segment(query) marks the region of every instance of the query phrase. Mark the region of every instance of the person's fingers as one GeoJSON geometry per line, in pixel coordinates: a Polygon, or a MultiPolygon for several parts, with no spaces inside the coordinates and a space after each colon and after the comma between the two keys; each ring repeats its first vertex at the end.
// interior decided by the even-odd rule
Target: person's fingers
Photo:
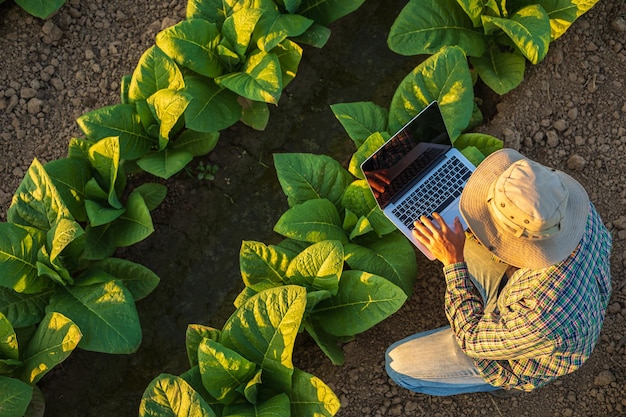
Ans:
{"type": "Polygon", "coordinates": [[[432,215],[432,216],[441,230],[444,234],[448,232],[449,228],[447,224],[440,214],[436,212],[435,211],[432,215]]]}
{"type": "Polygon", "coordinates": [[[454,219],[455,232],[458,234],[463,233],[464,233],[464,229],[462,224],[458,216],[454,219]]]}

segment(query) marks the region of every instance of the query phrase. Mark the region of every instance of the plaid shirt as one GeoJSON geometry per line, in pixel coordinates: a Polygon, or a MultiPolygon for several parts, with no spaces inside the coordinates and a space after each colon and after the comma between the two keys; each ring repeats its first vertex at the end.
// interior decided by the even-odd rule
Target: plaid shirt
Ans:
{"type": "Polygon", "coordinates": [[[490,384],[508,389],[515,388],[528,391],[545,384],[556,377],[573,372],[589,357],[598,339],[611,291],[610,268],[609,260],[612,244],[611,236],[592,204],[584,235],[576,250],[565,260],[547,268],[538,270],[522,269],[517,270],[502,291],[497,301],[497,309],[492,313],[484,315],[482,300],[470,279],[466,263],[457,263],[443,267],[447,283],[446,300],[446,314],[462,350],[473,358],[481,374],[490,384]]]}

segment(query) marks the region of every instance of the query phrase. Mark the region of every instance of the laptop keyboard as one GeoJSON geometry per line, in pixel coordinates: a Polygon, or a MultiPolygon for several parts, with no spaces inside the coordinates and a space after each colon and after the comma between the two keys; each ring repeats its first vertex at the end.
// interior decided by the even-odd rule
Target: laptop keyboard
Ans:
{"type": "Polygon", "coordinates": [[[413,222],[423,216],[430,218],[433,212],[440,212],[455,199],[461,194],[465,183],[471,174],[471,170],[467,167],[457,158],[453,156],[439,168],[439,169],[430,176],[428,180],[419,187],[406,195],[404,200],[395,208],[392,211],[407,228],[414,229],[413,222]]]}

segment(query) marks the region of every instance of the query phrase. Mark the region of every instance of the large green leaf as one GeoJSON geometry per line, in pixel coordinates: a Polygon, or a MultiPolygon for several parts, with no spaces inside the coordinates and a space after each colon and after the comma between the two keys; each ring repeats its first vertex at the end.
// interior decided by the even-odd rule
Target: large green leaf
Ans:
{"type": "Polygon", "coordinates": [[[187,128],[200,132],[217,132],[225,129],[236,123],[242,117],[242,107],[238,102],[237,95],[228,89],[217,86],[213,80],[199,77],[187,77],[185,92],[194,98],[185,111],[185,124],[187,128]]]}
{"type": "Polygon", "coordinates": [[[355,102],[353,103],[343,103],[333,104],[330,106],[334,115],[344,128],[358,149],[372,134],[379,132],[383,132],[387,130],[388,113],[386,109],[372,102],[355,102]]]}
{"type": "Polygon", "coordinates": [[[306,307],[306,290],[299,286],[288,285],[266,290],[250,298],[234,312],[224,325],[220,340],[223,345],[237,352],[246,358],[260,365],[266,377],[266,383],[275,388],[284,391],[290,389],[293,370],[292,356],[295,339],[306,307]]]}
{"type": "Polygon", "coordinates": [[[263,13],[262,9],[252,8],[243,8],[227,17],[224,21],[221,32],[223,37],[226,38],[233,47],[235,53],[241,58],[245,57],[247,51],[250,43],[251,38],[258,21],[263,13]]]}
{"type": "Polygon", "coordinates": [[[354,176],[361,179],[366,179],[361,168],[361,164],[378,149],[390,138],[388,133],[384,133],[375,132],[365,139],[353,154],[350,161],[348,170],[354,176]]]}
{"type": "Polygon", "coordinates": [[[300,6],[297,10],[298,13],[310,18],[322,25],[327,25],[351,13],[359,8],[363,4],[365,0],[301,0],[300,6]]]}
{"type": "Polygon", "coordinates": [[[4,417],[22,417],[27,409],[33,394],[33,387],[17,379],[0,375],[0,414],[4,417]]]}
{"type": "Polygon", "coordinates": [[[320,242],[326,240],[337,240],[344,244],[348,242],[348,238],[342,226],[342,222],[335,206],[328,199],[316,199],[307,201],[291,208],[282,215],[274,227],[274,231],[286,237],[307,242],[320,242]]]}
{"type": "Polygon", "coordinates": [[[191,0],[187,2],[186,17],[188,19],[193,19],[200,18],[215,23],[219,26],[221,26],[226,18],[241,9],[248,9],[253,7],[255,0],[191,0]]]}
{"type": "Polygon", "coordinates": [[[550,18],[551,34],[551,40],[554,41],[564,34],[574,21],[593,7],[599,0],[542,0],[540,3],[547,13],[550,18]]]}
{"type": "Polygon", "coordinates": [[[61,195],[41,163],[36,159],[34,159],[29,169],[15,193],[12,203],[7,212],[7,220],[12,223],[33,227],[45,231],[49,230],[60,218],[72,218],[69,209],[63,200],[61,195]]]}
{"type": "Polygon", "coordinates": [[[274,163],[278,178],[283,191],[288,198],[290,207],[312,199],[326,199],[338,206],[345,189],[352,180],[350,174],[335,160],[329,156],[300,153],[274,154],[274,163]]]}
{"type": "Polygon", "coordinates": [[[183,379],[177,376],[166,374],[160,374],[157,378],[153,379],[144,392],[141,401],[139,409],[139,417],[216,417],[216,415],[210,407],[198,393],[183,379]]]}
{"type": "Polygon", "coordinates": [[[21,7],[31,15],[42,19],[46,19],[58,10],[65,4],[65,0],[17,0],[14,2],[21,7]]]}
{"type": "Polygon", "coordinates": [[[173,151],[182,151],[191,154],[193,157],[206,155],[214,149],[219,139],[220,133],[218,132],[208,132],[210,133],[197,132],[186,128],[181,134],[170,146],[173,151]]]}
{"type": "Polygon", "coordinates": [[[301,35],[293,38],[293,40],[299,44],[309,45],[318,48],[323,48],[330,38],[331,30],[327,27],[318,23],[314,23],[308,30],[301,35]]]}
{"type": "Polygon", "coordinates": [[[18,371],[20,375],[21,379],[31,384],[38,382],[44,375],[67,358],[80,342],[82,336],[79,327],[70,319],[62,314],[55,312],[48,312],[38,327],[35,333],[22,353],[22,358],[23,364],[18,371]]]}
{"type": "Polygon", "coordinates": [[[487,156],[496,151],[503,148],[503,141],[490,135],[481,133],[467,133],[460,135],[454,143],[455,148],[462,149],[468,146],[474,146],[480,150],[485,156],[487,156]]]}
{"type": "Polygon", "coordinates": [[[313,416],[320,417],[325,416],[329,417],[333,416],[339,411],[340,405],[340,401],[330,387],[329,387],[320,379],[315,376],[298,369],[296,369],[293,376],[293,386],[290,395],[292,414],[294,416],[313,416]]]}
{"type": "Polygon", "coordinates": [[[125,178],[120,170],[121,148],[120,138],[116,137],[108,137],[100,140],[89,148],[89,155],[90,161],[97,174],[96,182],[91,181],[86,184],[86,192],[89,198],[96,193],[103,191],[107,193],[106,200],[111,207],[115,209],[121,209],[122,205],[117,196],[117,190],[121,188],[125,185],[125,178]],[[98,184],[99,188],[94,185],[98,184]],[[93,190],[96,190],[94,194],[93,190]]]}
{"type": "Polygon", "coordinates": [[[337,338],[324,332],[318,324],[310,319],[308,315],[304,323],[304,327],[307,333],[311,336],[318,346],[331,361],[335,365],[343,365],[345,362],[345,356],[343,350],[338,344],[337,338]]]}
{"type": "Polygon", "coordinates": [[[483,16],[483,24],[486,32],[493,32],[497,28],[501,29],[513,42],[521,53],[532,63],[536,64],[543,60],[547,53],[551,39],[551,32],[549,16],[541,5],[535,4],[523,8],[514,13],[509,19],[487,16],[483,16]]]}
{"type": "Polygon", "coordinates": [[[391,50],[402,55],[411,55],[434,54],[447,46],[459,46],[469,56],[480,56],[484,53],[486,46],[485,35],[475,29],[471,20],[455,0],[411,0],[402,10],[391,27],[388,38],[388,44],[391,50]]]}
{"type": "Polygon", "coordinates": [[[216,83],[240,95],[249,99],[273,104],[277,104],[282,92],[282,74],[279,60],[276,54],[269,52],[264,52],[259,50],[248,55],[247,59],[240,72],[234,72],[215,78],[216,83]]]}
{"type": "Polygon", "coordinates": [[[18,343],[15,331],[11,323],[4,314],[0,313],[0,359],[13,359],[15,360],[19,359],[19,352],[18,343]]]}
{"type": "Polygon", "coordinates": [[[326,290],[335,295],[338,289],[339,281],[343,269],[344,257],[344,252],[342,242],[332,240],[328,240],[311,245],[293,259],[289,265],[286,275],[290,283],[303,286],[309,290],[326,290]]]}
{"type": "Polygon", "coordinates": [[[80,158],[62,158],[45,163],[44,167],[61,198],[74,218],[78,221],[82,222],[87,221],[87,217],[84,206],[85,191],[85,187],[87,183],[92,176],[91,167],[87,160],[80,158]]]}
{"type": "Polygon", "coordinates": [[[198,363],[203,383],[209,394],[222,403],[229,404],[238,399],[241,399],[241,394],[237,391],[246,384],[255,375],[256,364],[248,360],[236,352],[211,339],[204,339],[200,344],[198,348],[198,363]]]}
{"type": "Polygon", "coordinates": [[[437,100],[443,116],[452,141],[467,127],[471,118],[474,106],[474,95],[473,84],[466,57],[462,50],[457,47],[447,47],[425,60],[403,79],[393,96],[389,113],[389,132],[396,132],[417,114],[433,101],[437,100]]]}
{"type": "Polygon", "coordinates": [[[168,179],[185,168],[189,162],[193,161],[193,154],[187,150],[171,149],[165,149],[161,151],[148,154],[137,161],[138,166],[148,173],[164,179],[168,179]]]}
{"type": "Polygon", "coordinates": [[[31,294],[25,294],[16,292],[8,288],[0,287],[0,313],[4,314],[12,324],[14,328],[24,328],[40,322],[45,315],[45,309],[54,290],[52,289],[42,292],[31,294]]]}
{"type": "Polygon", "coordinates": [[[367,330],[388,317],[399,309],[407,298],[403,290],[386,279],[363,271],[350,270],[343,272],[339,285],[339,291],[337,295],[319,303],[312,313],[312,317],[322,329],[330,335],[339,336],[352,336],[367,330]]]}
{"type": "Polygon", "coordinates": [[[298,36],[302,34],[313,24],[313,20],[297,14],[283,14],[277,11],[275,12],[265,12],[258,23],[255,33],[258,48],[263,51],[269,52],[282,42],[288,37],[298,36]]]}
{"type": "Polygon", "coordinates": [[[43,277],[38,277],[37,266],[37,254],[45,243],[46,235],[38,229],[29,228],[10,223],[0,223],[0,286],[12,289],[18,293],[31,294],[40,292],[51,286],[51,282],[43,277]]]}
{"type": "Polygon", "coordinates": [[[119,354],[135,352],[141,343],[141,330],[137,313],[132,295],[120,281],[113,280],[105,283],[99,283],[83,287],[77,286],[60,288],[52,297],[46,311],[57,311],[68,317],[79,326],[83,334],[83,338],[80,343],[81,349],[105,353],[115,353],[119,354]]]}
{"type": "Polygon", "coordinates": [[[134,193],[135,192],[139,193],[142,197],[149,211],[151,211],[157,208],[162,203],[165,198],[167,194],[167,188],[165,185],[156,183],[143,183],[134,189],[134,193]]]}
{"type": "Polygon", "coordinates": [[[186,331],[186,349],[189,362],[192,367],[198,365],[198,349],[200,345],[205,338],[218,342],[221,332],[220,330],[211,327],[198,324],[189,324],[186,331]]]}
{"type": "Polygon", "coordinates": [[[282,79],[282,85],[283,89],[295,78],[302,56],[302,49],[298,44],[288,39],[286,39],[275,47],[272,52],[277,56],[280,64],[282,79]]]}
{"type": "Polygon", "coordinates": [[[89,269],[81,276],[81,280],[76,284],[82,286],[94,284],[98,282],[106,282],[115,279],[120,280],[132,295],[135,301],[145,298],[148,295],[155,289],[160,281],[160,279],[153,271],[142,265],[125,259],[115,258],[107,258],[91,265],[89,269]]]}
{"type": "Polygon", "coordinates": [[[181,90],[185,85],[182,73],[174,61],[156,46],[152,46],[142,55],[134,71],[130,82],[128,96],[131,102],[139,100],[145,100],[161,89],[181,90]]]}
{"type": "Polygon", "coordinates": [[[86,232],[85,252],[82,256],[86,259],[93,260],[100,260],[111,256],[116,248],[130,246],[143,240],[149,236],[154,230],[152,220],[149,209],[146,204],[140,191],[134,190],[129,196],[127,203],[125,212],[117,219],[112,223],[96,227],[87,227],[86,232]]]}
{"type": "Polygon", "coordinates": [[[156,45],[178,64],[202,75],[213,78],[219,76],[223,71],[217,52],[217,47],[220,42],[220,33],[216,25],[203,19],[188,19],[166,29],[157,34],[156,39],[156,45]]]}
{"type": "Polygon", "coordinates": [[[364,246],[353,244],[346,245],[345,250],[345,260],[351,269],[365,271],[385,278],[400,287],[409,296],[412,294],[417,275],[417,264],[416,255],[414,247],[405,237],[398,233],[391,233],[364,246]]]}
{"type": "Polygon", "coordinates": [[[247,241],[243,241],[241,246],[239,258],[240,260],[240,270],[244,284],[249,287],[253,287],[257,284],[262,282],[269,281],[276,284],[281,285],[285,282],[285,276],[290,260],[288,256],[272,247],[268,247],[263,242],[247,241]]]}
{"type": "Polygon", "coordinates": [[[285,394],[279,394],[265,401],[254,404],[245,403],[235,404],[225,407],[223,416],[240,417],[285,417],[290,416],[290,402],[289,397],[285,394]]]}
{"type": "Polygon", "coordinates": [[[368,184],[366,180],[355,180],[347,187],[342,200],[342,206],[354,213],[358,217],[366,218],[373,231],[378,235],[383,236],[397,229],[386,217],[379,208],[368,184]]]}
{"type": "Polygon", "coordinates": [[[495,45],[480,57],[470,57],[470,62],[484,83],[497,93],[501,95],[505,94],[518,86],[523,81],[524,75],[526,58],[518,52],[508,52],[502,51],[495,45]]]}
{"type": "Polygon", "coordinates": [[[143,126],[139,115],[136,110],[135,105],[131,104],[117,104],[119,105],[107,106],[82,115],[76,121],[88,139],[94,142],[110,137],[119,137],[120,149],[120,157],[123,159],[133,160],[139,158],[149,151],[154,141],[146,131],[143,126]]]}
{"type": "Polygon", "coordinates": [[[148,98],[147,102],[151,109],[154,109],[154,115],[159,125],[159,150],[165,149],[169,142],[171,136],[177,133],[177,124],[183,115],[187,107],[192,100],[192,96],[184,91],[180,91],[168,89],[163,89],[158,91],[148,98]]]}
{"type": "MultiPolygon", "coordinates": [[[[242,108],[242,115],[241,122],[256,130],[264,130],[269,120],[269,108],[267,103],[263,102],[255,101],[239,96],[238,101],[242,108]]],[[[285,78],[283,74],[283,83],[285,78]]]]}

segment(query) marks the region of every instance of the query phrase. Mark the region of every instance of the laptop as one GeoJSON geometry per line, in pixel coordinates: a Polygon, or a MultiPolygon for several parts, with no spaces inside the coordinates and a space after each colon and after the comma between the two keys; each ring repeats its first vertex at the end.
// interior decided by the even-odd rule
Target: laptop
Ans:
{"type": "Polygon", "coordinates": [[[438,104],[435,100],[425,108],[360,165],[380,208],[388,219],[431,261],[436,258],[412,236],[413,222],[423,215],[432,219],[432,212],[438,212],[448,225],[452,225],[455,217],[459,217],[466,230],[467,226],[460,213],[459,202],[461,193],[475,166],[453,146],[438,104]]]}

